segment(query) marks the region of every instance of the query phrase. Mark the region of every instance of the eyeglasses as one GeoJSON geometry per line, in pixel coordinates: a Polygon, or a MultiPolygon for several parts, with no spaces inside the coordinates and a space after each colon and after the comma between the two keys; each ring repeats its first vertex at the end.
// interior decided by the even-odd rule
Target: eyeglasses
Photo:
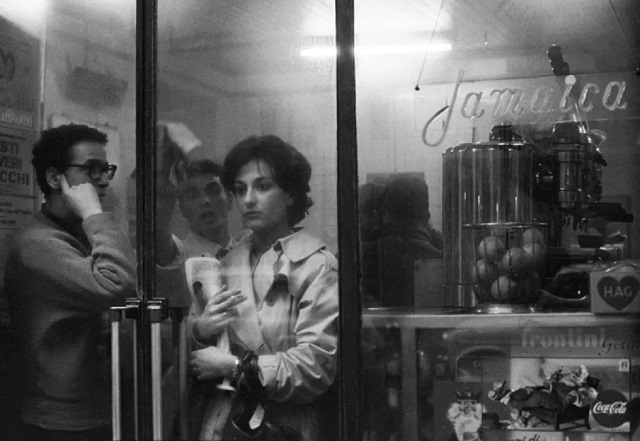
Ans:
{"type": "Polygon", "coordinates": [[[117,169],[116,165],[104,163],[95,163],[91,164],[68,164],[68,167],[78,167],[87,170],[89,175],[90,179],[95,180],[100,180],[105,173],[108,180],[112,180],[114,176],[117,169]]]}

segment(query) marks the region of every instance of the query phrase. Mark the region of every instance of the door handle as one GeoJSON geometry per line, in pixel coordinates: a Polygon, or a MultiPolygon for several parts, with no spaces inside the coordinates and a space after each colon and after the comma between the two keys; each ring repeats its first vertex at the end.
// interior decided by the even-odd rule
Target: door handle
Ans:
{"type": "Polygon", "coordinates": [[[163,405],[162,386],[162,323],[168,316],[167,300],[162,298],[156,298],[151,300],[147,304],[147,310],[149,319],[151,338],[150,342],[151,358],[151,377],[152,439],[155,441],[160,441],[164,439],[163,428],[163,414],[162,409],[163,405]]]}
{"type": "MultiPolygon", "coordinates": [[[[122,386],[120,352],[120,325],[123,318],[131,319],[135,321],[138,319],[140,311],[139,307],[140,301],[136,298],[130,298],[126,300],[126,306],[111,307],[109,313],[111,325],[111,366],[112,388],[112,440],[119,441],[122,439],[122,395],[121,397],[122,386]]],[[[133,366],[134,392],[134,409],[137,409],[137,331],[136,326],[132,326],[133,332],[132,338],[133,342],[133,352],[132,356],[133,366]]],[[[137,439],[137,413],[134,411],[134,429],[135,439],[137,439]]]]}
{"type": "Polygon", "coordinates": [[[125,307],[112,307],[110,310],[111,334],[111,366],[112,388],[112,440],[119,441],[122,439],[122,424],[121,420],[122,416],[121,406],[122,402],[121,393],[120,356],[120,324],[122,320],[125,307]]]}

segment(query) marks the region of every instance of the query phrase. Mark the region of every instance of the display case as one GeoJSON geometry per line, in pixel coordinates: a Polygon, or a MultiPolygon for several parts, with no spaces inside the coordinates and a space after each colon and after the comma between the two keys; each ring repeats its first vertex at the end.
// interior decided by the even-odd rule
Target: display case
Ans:
{"type": "Polygon", "coordinates": [[[597,317],[589,313],[569,313],[472,315],[433,310],[415,311],[396,311],[374,309],[364,312],[363,334],[365,401],[378,403],[365,409],[364,439],[441,440],[574,440],[588,441],[635,440],[638,436],[640,376],[637,320],[630,317],[597,317]]]}

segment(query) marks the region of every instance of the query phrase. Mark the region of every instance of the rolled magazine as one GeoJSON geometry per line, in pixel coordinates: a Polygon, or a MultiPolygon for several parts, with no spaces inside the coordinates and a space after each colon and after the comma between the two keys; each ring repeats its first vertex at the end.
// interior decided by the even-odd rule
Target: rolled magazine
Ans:
{"type": "MultiPolygon", "coordinates": [[[[185,260],[185,268],[186,278],[192,300],[202,309],[222,288],[221,265],[217,259],[210,257],[192,257],[185,260]]],[[[225,328],[218,337],[216,346],[223,351],[230,352],[230,344],[228,330],[225,328]]],[[[217,387],[224,390],[234,391],[235,389],[230,383],[229,379],[224,379],[217,387]]]]}

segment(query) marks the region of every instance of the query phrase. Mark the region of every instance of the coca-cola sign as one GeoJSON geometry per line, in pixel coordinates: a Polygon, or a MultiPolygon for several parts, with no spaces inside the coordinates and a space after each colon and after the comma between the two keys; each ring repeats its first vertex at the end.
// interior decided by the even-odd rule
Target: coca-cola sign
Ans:
{"type": "Polygon", "coordinates": [[[618,428],[628,420],[627,414],[628,402],[627,398],[620,392],[615,390],[606,390],[599,393],[596,401],[592,404],[591,411],[593,417],[601,426],[609,428],[618,428]]]}

